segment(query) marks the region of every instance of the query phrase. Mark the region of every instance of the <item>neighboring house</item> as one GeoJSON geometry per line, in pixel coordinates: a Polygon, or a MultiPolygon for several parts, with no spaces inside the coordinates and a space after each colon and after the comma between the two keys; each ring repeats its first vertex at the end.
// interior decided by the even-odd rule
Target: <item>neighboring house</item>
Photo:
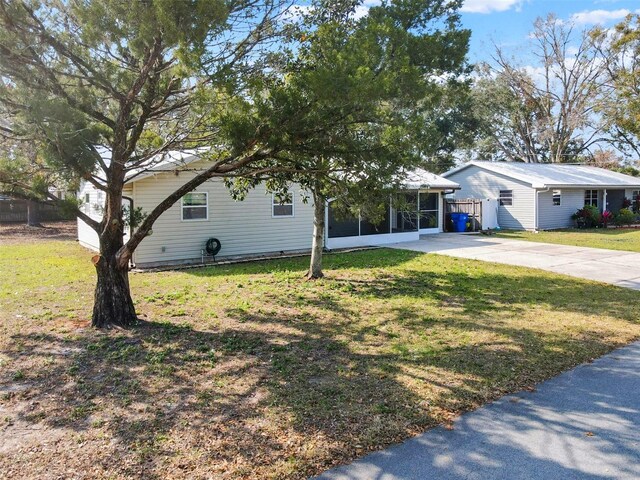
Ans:
{"type": "MultiPolygon", "coordinates": [[[[215,178],[206,182],[184,197],[160,216],[153,226],[153,233],[143,240],[135,252],[133,260],[138,267],[150,267],[159,265],[200,262],[203,248],[209,238],[218,238],[223,246],[217,257],[222,258],[310,251],[313,226],[313,206],[310,196],[297,185],[293,185],[290,191],[290,202],[281,204],[262,184],[251,191],[244,201],[233,201],[221,178],[215,178]]],[[[438,233],[443,229],[443,196],[459,187],[456,183],[425,171],[419,170],[407,176],[403,193],[416,208],[409,212],[397,212],[390,204],[388,213],[382,222],[374,226],[363,219],[335,215],[329,202],[326,211],[327,224],[325,246],[330,249],[392,243],[419,239],[420,233],[438,233]]],[[[208,166],[196,154],[169,154],[166,160],[152,169],[132,176],[126,183],[124,195],[132,200],[134,206],[148,213],[163,199],[208,166]]],[[[83,211],[97,219],[101,218],[104,194],[85,182],[79,192],[83,211]]],[[[78,238],[81,244],[92,249],[98,249],[98,236],[82,221],[78,219],[78,238]]]]}
{"type": "Polygon", "coordinates": [[[616,213],[621,209],[625,198],[634,201],[640,194],[640,178],[630,176],[597,167],[571,164],[542,164],[507,162],[477,162],[473,161],[448,172],[442,176],[459,184],[461,188],[455,195],[459,198],[498,199],[498,223],[501,228],[512,229],[541,230],[573,227],[572,214],[585,205],[594,205],[602,211],[607,210],[616,213]]]}

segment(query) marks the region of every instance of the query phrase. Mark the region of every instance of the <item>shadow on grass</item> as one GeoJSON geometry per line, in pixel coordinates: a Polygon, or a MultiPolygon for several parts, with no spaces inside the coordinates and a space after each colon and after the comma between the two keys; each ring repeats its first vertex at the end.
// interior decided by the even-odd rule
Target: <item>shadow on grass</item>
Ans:
{"type": "MultiPolygon", "coordinates": [[[[13,348],[3,353],[15,364],[28,360],[34,365],[20,381],[28,385],[25,393],[8,393],[6,400],[25,404],[17,410],[17,420],[112,439],[107,448],[87,458],[111,474],[157,478],[206,472],[210,475],[299,478],[402,439],[507,392],[530,386],[571,366],[602,354],[620,344],[613,333],[596,327],[575,332],[542,332],[535,325],[514,327],[500,312],[516,317],[530,308],[545,306],[562,322],[563,313],[602,314],[636,324],[639,318],[629,303],[638,301],[637,293],[568,278],[518,271],[512,275],[473,268],[451,259],[451,270],[420,268],[413,263],[426,257],[414,252],[386,251],[378,255],[359,254],[327,256],[327,269],[335,269],[325,281],[306,284],[292,298],[281,294],[270,299],[273,313],[228,307],[224,324],[208,332],[193,319],[191,323],[145,322],[128,332],[85,332],[67,339],[53,334],[13,334],[13,348]],[[379,318],[357,308],[368,301],[379,302],[379,318]],[[425,314],[425,304],[445,312],[437,317],[425,314]],[[475,340],[480,334],[489,334],[486,341],[475,340]]],[[[237,274],[270,274],[265,280],[279,289],[278,276],[303,272],[306,259],[191,270],[190,275],[208,278],[237,274]]]]}
{"type": "MultiPolygon", "coordinates": [[[[376,377],[367,356],[352,354],[344,342],[306,332],[296,334],[255,332],[229,329],[217,333],[197,331],[188,326],[144,321],[139,327],[123,334],[97,335],[94,339],[61,340],[58,336],[43,334],[13,336],[16,349],[5,353],[17,364],[24,356],[48,366],[31,370],[14,383],[28,385],[23,394],[5,394],[5,401],[29,399],[17,413],[15,421],[75,431],[86,435],[93,430],[115,440],[116,448],[109,447],[91,461],[102,464],[105,472],[145,478],[165,478],[168,472],[159,466],[168,462],[188,476],[188,472],[202,468],[211,473],[219,466],[234,477],[266,475],[278,469],[295,471],[297,477],[310,468],[304,458],[331,463],[330,455],[339,458],[348,453],[325,447],[307,452],[303,448],[314,436],[333,444],[371,442],[368,448],[406,437],[408,424],[431,424],[435,421],[422,411],[407,411],[406,405],[418,405],[418,398],[387,374],[376,377]],[[369,411],[387,419],[372,426],[363,416],[369,411]],[[113,459],[127,457],[115,471],[113,459]],[[384,424],[388,429],[377,432],[384,424]]],[[[279,318],[267,320],[271,323],[295,323],[296,319],[279,318]]],[[[268,319],[255,318],[258,323],[268,319]]]]}

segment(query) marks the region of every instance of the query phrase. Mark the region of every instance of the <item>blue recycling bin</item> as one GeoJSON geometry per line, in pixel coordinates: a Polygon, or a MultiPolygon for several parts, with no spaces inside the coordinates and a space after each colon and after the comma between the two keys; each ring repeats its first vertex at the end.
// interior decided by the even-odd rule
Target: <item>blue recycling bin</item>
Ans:
{"type": "Polygon", "coordinates": [[[465,232],[467,229],[467,225],[469,218],[469,213],[450,213],[452,219],[454,232],[465,232]]]}

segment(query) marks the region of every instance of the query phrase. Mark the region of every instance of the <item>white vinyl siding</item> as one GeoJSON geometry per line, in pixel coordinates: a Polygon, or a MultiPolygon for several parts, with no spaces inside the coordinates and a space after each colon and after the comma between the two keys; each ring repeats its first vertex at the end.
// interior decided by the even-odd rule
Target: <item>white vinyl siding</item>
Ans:
{"type": "MultiPolygon", "coordinates": [[[[177,203],[161,215],[153,226],[153,234],[142,241],[135,254],[135,263],[142,266],[170,262],[200,260],[201,251],[207,239],[214,237],[221,241],[222,247],[218,257],[225,257],[304,250],[310,249],[313,225],[313,202],[304,203],[300,201],[300,188],[291,189],[297,194],[295,217],[282,217],[275,221],[272,216],[273,205],[272,196],[262,184],[251,190],[244,201],[234,201],[221,179],[213,179],[196,188],[198,192],[208,192],[209,213],[207,221],[181,222],[181,202],[177,203]]],[[[148,213],[169,194],[194,176],[194,172],[182,172],[177,176],[172,173],[163,173],[135,182],[134,195],[135,206],[148,213]]],[[[189,167],[197,168],[198,162],[189,167]]]]}
{"type": "Polygon", "coordinates": [[[548,191],[540,191],[538,199],[538,212],[539,217],[538,228],[542,230],[565,228],[573,227],[574,223],[571,217],[576,211],[584,206],[585,189],[573,189],[563,188],[561,191],[561,205],[554,205],[554,190],[548,191]]]}
{"type": "MultiPolygon", "coordinates": [[[[96,220],[100,220],[101,216],[93,207],[98,201],[97,189],[87,182],[82,181],[78,194],[78,198],[83,202],[80,207],[81,211],[96,220]]],[[[87,224],[79,218],[77,220],[78,240],[80,244],[88,248],[96,251],[99,250],[99,239],[97,233],[87,224]]]]}
{"type": "Polygon", "coordinates": [[[511,190],[513,195],[512,206],[498,206],[498,223],[502,229],[527,229],[531,230],[535,229],[534,214],[535,190],[530,186],[522,182],[486,170],[473,165],[446,177],[447,179],[460,184],[461,189],[455,193],[455,198],[498,199],[500,194],[500,190],[511,190]]]}
{"type": "Polygon", "coordinates": [[[79,218],[77,220],[77,228],[78,240],[81,245],[92,250],[97,251],[99,250],[99,239],[97,233],[87,224],[79,218]]]}
{"type": "MultiPolygon", "coordinates": [[[[93,219],[98,221],[102,220],[103,210],[106,196],[104,191],[98,190],[91,184],[83,181],[78,192],[77,197],[82,201],[81,210],[93,219]]],[[[97,234],[92,228],[79,218],[77,219],[78,239],[79,243],[87,248],[97,251],[99,250],[99,239],[97,234]]],[[[132,194],[131,186],[124,186],[123,195],[130,197],[132,194]]],[[[124,241],[129,240],[128,229],[125,229],[124,241]]],[[[123,204],[128,208],[129,204],[128,200],[123,200],[123,204]]]]}

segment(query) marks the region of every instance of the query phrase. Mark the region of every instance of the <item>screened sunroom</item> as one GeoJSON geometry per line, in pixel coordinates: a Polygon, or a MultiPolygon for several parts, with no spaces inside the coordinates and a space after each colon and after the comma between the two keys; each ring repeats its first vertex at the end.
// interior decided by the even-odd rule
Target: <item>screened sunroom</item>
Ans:
{"type": "Polygon", "coordinates": [[[329,201],[327,209],[325,246],[330,249],[372,245],[379,245],[418,240],[422,234],[442,233],[444,224],[444,195],[460,187],[456,183],[420,169],[410,173],[403,185],[403,189],[390,199],[386,207],[384,216],[379,222],[374,224],[362,215],[346,215],[339,209],[332,207],[333,202],[329,201]]]}

